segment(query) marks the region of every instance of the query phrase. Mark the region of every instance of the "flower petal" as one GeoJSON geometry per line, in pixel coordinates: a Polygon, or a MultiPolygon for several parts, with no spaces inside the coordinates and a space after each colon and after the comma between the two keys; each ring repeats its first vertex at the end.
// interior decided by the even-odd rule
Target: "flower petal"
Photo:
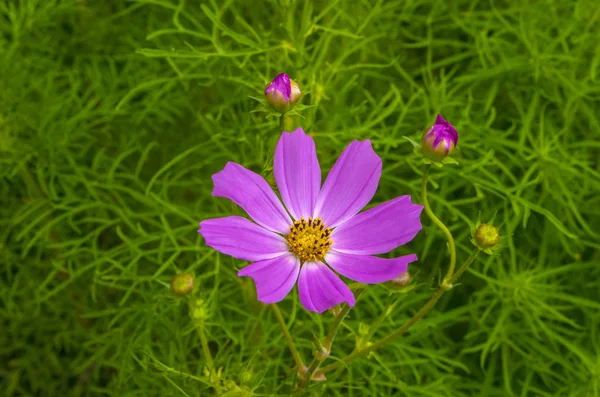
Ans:
{"type": "Polygon", "coordinates": [[[321,180],[321,173],[316,153],[315,144],[311,136],[306,135],[301,127],[291,133],[283,132],[276,147],[274,161],[274,174],[280,194],[286,207],[294,219],[299,219],[303,217],[307,219],[312,216],[317,197],[319,192],[321,180]]]}
{"type": "Polygon", "coordinates": [[[229,162],[223,170],[213,175],[214,189],[212,195],[216,196],[228,198],[247,212],[250,217],[260,225],[270,230],[283,234],[289,232],[289,226],[293,223],[280,201],[264,178],[236,163],[229,162]]]}
{"type": "Polygon", "coordinates": [[[291,254],[286,254],[275,258],[259,261],[252,264],[242,269],[238,272],[238,276],[246,276],[250,277],[254,280],[256,287],[258,300],[266,304],[270,304],[278,302],[285,298],[292,289],[296,282],[300,269],[300,260],[291,254]]]}
{"type": "Polygon", "coordinates": [[[328,267],[324,264],[319,262],[307,262],[302,265],[298,282],[298,286],[300,301],[307,310],[321,313],[330,308],[343,302],[347,302],[349,306],[354,306],[355,300],[353,293],[345,283],[328,267]]]}
{"type": "Polygon", "coordinates": [[[395,278],[407,270],[408,264],[417,260],[417,256],[413,254],[391,259],[382,258],[371,256],[346,254],[334,251],[330,251],[325,258],[328,264],[337,272],[346,277],[355,281],[367,284],[374,284],[389,281],[395,278]]]}
{"type": "Polygon", "coordinates": [[[401,196],[359,214],[333,230],[331,237],[333,241],[332,249],[341,252],[351,254],[372,255],[386,253],[412,240],[421,229],[420,216],[423,206],[412,203],[410,196],[401,196]]]}
{"type": "Polygon", "coordinates": [[[382,161],[373,150],[369,140],[361,142],[355,140],[347,146],[329,173],[317,199],[314,216],[322,218],[326,226],[331,228],[341,224],[359,212],[372,198],[376,190],[382,170],[382,161]]]}
{"type": "Polygon", "coordinates": [[[265,88],[265,96],[269,95],[270,92],[278,93],[282,96],[285,101],[289,101],[290,96],[291,92],[291,88],[290,79],[288,75],[283,72],[275,77],[271,83],[265,88]]]}
{"type": "Polygon", "coordinates": [[[200,222],[200,230],[198,230],[205,240],[205,244],[211,247],[222,253],[244,260],[249,260],[254,261],[268,259],[280,256],[288,251],[288,247],[284,238],[270,231],[263,228],[244,218],[237,216],[230,216],[228,217],[211,219],[200,222]]]}

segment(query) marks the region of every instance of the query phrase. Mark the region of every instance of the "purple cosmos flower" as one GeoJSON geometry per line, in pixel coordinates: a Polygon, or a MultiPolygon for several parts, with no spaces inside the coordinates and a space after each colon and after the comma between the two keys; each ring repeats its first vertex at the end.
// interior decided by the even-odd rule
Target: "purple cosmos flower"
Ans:
{"type": "Polygon", "coordinates": [[[277,112],[284,113],[292,109],[301,98],[301,92],[297,83],[289,78],[287,74],[281,73],[275,77],[275,78],[265,89],[265,96],[268,104],[277,112]]]}
{"type": "Polygon", "coordinates": [[[292,289],[297,281],[300,301],[307,310],[321,313],[334,305],[346,302],[352,306],[356,302],[352,292],[337,274],[362,283],[371,284],[392,280],[407,270],[408,263],[418,260],[414,254],[392,259],[381,258],[374,255],[386,253],[412,240],[421,228],[420,215],[423,207],[412,203],[410,196],[401,196],[363,212],[358,213],[371,199],[376,191],[382,170],[382,162],[372,149],[370,141],[354,141],[346,147],[321,187],[321,172],[313,139],[299,128],[290,133],[283,132],[276,147],[274,162],[274,175],[284,206],[264,178],[236,163],[228,163],[223,170],[213,176],[214,187],[213,195],[228,198],[247,212],[254,222],[242,217],[234,216],[206,220],[200,223],[200,232],[208,245],[222,253],[253,263],[238,272],[238,276],[250,276],[256,284],[258,299],[267,304],[281,301],[292,289]]]}
{"type": "Polygon", "coordinates": [[[447,157],[454,149],[458,142],[458,133],[455,128],[438,114],[436,120],[435,124],[425,131],[422,142],[422,148],[424,156],[436,161],[440,161],[447,157]]]}

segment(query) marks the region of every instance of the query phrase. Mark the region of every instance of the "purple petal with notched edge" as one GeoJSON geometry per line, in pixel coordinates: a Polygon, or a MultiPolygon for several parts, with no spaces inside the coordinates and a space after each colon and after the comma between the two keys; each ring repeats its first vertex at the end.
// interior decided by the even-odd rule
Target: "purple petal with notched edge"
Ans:
{"type": "Polygon", "coordinates": [[[349,220],[333,230],[331,237],[333,241],[332,249],[349,254],[370,255],[386,253],[412,240],[421,229],[420,216],[423,206],[412,203],[410,196],[401,196],[356,215],[349,220]]]}
{"type": "Polygon", "coordinates": [[[271,83],[266,87],[265,91],[265,95],[266,95],[273,91],[280,93],[286,101],[289,101],[291,93],[291,85],[290,80],[288,74],[282,73],[275,77],[271,83]]]}
{"type": "Polygon", "coordinates": [[[205,240],[206,245],[210,246],[220,252],[234,257],[239,259],[253,261],[268,259],[280,256],[288,251],[288,247],[284,238],[244,218],[237,216],[226,217],[211,219],[200,222],[200,229],[197,231],[202,235],[205,240]]]}
{"type": "Polygon", "coordinates": [[[266,304],[270,304],[278,302],[285,298],[292,289],[296,282],[300,269],[300,262],[298,258],[291,254],[286,254],[275,258],[259,261],[249,265],[238,272],[238,276],[246,276],[250,277],[254,280],[257,292],[257,299],[266,304]]]}
{"type": "Polygon", "coordinates": [[[318,262],[307,262],[302,265],[298,282],[298,287],[300,302],[307,310],[320,313],[334,306],[343,302],[347,302],[349,306],[354,306],[355,302],[355,298],[352,292],[346,284],[330,269],[325,264],[318,262]]]}
{"type": "Polygon", "coordinates": [[[231,200],[247,212],[250,217],[260,225],[270,230],[280,233],[285,234],[289,232],[289,226],[293,223],[280,201],[264,178],[236,163],[228,162],[224,169],[212,176],[214,184],[213,196],[225,197],[231,200]]]}
{"type": "Polygon", "coordinates": [[[286,207],[294,219],[307,218],[312,216],[317,197],[319,192],[321,180],[321,173],[316,153],[315,144],[311,136],[306,135],[302,128],[298,128],[293,133],[283,132],[276,147],[274,161],[274,174],[280,194],[286,207]]]}
{"type": "Polygon", "coordinates": [[[359,212],[372,198],[376,190],[382,170],[382,161],[373,150],[369,140],[360,142],[356,140],[349,144],[331,169],[319,194],[314,212],[314,217],[321,217],[327,228],[331,228],[341,224],[359,212]]]}
{"type": "Polygon", "coordinates": [[[397,277],[407,270],[408,264],[417,260],[417,256],[413,254],[408,255],[397,258],[389,259],[365,255],[356,255],[340,253],[332,250],[325,257],[326,262],[337,272],[346,277],[355,281],[367,284],[374,284],[389,281],[397,277]]]}

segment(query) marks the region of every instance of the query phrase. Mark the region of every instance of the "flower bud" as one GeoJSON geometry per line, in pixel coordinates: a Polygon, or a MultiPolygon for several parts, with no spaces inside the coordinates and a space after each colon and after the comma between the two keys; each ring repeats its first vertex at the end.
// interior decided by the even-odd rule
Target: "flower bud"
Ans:
{"type": "Polygon", "coordinates": [[[477,228],[475,232],[474,239],[478,247],[482,249],[488,249],[494,247],[499,241],[499,233],[496,227],[490,224],[481,223],[477,228]]]}
{"type": "Polygon", "coordinates": [[[170,285],[171,285],[171,289],[175,294],[180,295],[185,295],[191,292],[194,286],[194,280],[192,275],[188,273],[179,273],[172,278],[170,285]]]}
{"type": "Polygon", "coordinates": [[[252,378],[253,374],[251,371],[243,371],[240,376],[240,383],[242,383],[242,384],[250,382],[252,378]]]}
{"type": "Polygon", "coordinates": [[[391,292],[396,293],[407,293],[411,291],[416,288],[415,283],[411,283],[412,277],[408,271],[406,271],[395,278],[387,282],[380,284],[391,292]]]}
{"type": "Polygon", "coordinates": [[[458,133],[455,128],[438,114],[436,120],[435,124],[425,131],[422,141],[422,152],[425,157],[435,161],[441,161],[447,157],[455,148],[458,142],[458,133]]]}
{"type": "Polygon", "coordinates": [[[302,94],[298,85],[295,81],[291,80],[287,74],[281,73],[275,77],[271,83],[265,88],[265,96],[267,102],[271,108],[280,113],[285,113],[293,109],[300,99],[302,94]]]}
{"type": "Polygon", "coordinates": [[[195,321],[201,323],[209,318],[209,312],[207,302],[201,299],[192,299],[189,304],[190,310],[190,317],[195,321]]]}
{"type": "Polygon", "coordinates": [[[399,286],[400,287],[405,287],[409,285],[411,280],[410,273],[407,271],[390,281],[393,283],[399,286]]]}

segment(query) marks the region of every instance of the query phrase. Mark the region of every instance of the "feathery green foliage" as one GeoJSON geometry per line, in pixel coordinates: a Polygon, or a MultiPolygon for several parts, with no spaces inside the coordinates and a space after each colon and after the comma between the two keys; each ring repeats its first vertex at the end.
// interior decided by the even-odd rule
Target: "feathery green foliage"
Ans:
{"type": "MultiPolygon", "coordinates": [[[[229,201],[211,197],[211,175],[233,160],[272,180],[272,156],[279,129],[277,121],[252,112],[267,80],[285,70],[305,91],[302,125],[315,138],[321,167],[328,169],[351,139],[370,139],[385,167],[373,205],[405,193],[418,199],[421,165],[405,135],[417,140],[439,112],[459,130],[460,142],[453,156],[460,163],[432,170],[429,202],[455,236],[460,264],[472,250],[470,228],[480,218],[485,221],[497,213],[503,247],[492,256],[481,255],[459,282],[422,321],[393,343],[309,386],[316,396],[600,396],[600,81],[600,10],[595,1],[405,0],[310,1],[290,0],[248,1],[134,0],[130,1],[12,0],[0,2],[0,386],[5,396],[200,396],[213,395],[217,382],[222,395],[290,395],[296,376],[294,363],[271,310],[256,300],[252,281],[235,275],[243,264],[206,247],[196,230],[199,221],[236,212],[229,201]],[[183,271],[196,275],[193,297],[174,296],[168,287],[172,276],[183,271]],[[210,374],[205,349],[210,350],[215,369],[210,374]]],[[[373,342],[400,327],[431,295],[448,263],[445,237],[423,216],[424,229],[415,240],[393,254],[417,253],[420,260],[409,268],[417,287],[407,294],[393,294],[379,286],[368,287],[341,327],[331,352],[334,359],[350,354],[356,343],[373,342]]],[[[323,338],[334,316],[305,312],[294,293],[279,305],[305,363],[311,358],[313,334],[323,338]]]]}

